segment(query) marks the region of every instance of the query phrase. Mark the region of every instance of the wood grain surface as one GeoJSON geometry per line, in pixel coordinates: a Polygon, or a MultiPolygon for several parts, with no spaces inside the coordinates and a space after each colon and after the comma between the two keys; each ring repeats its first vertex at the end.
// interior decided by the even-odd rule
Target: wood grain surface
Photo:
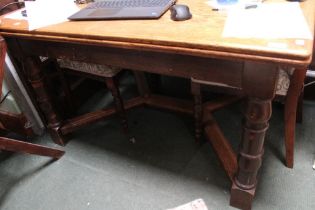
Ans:
{"type": "MultiPolygon", "coordinates": [[[[225,21],[227,16],[227,12],[212,11],[212,7],[207,4],[205,0],[178,0],[177,4],[184,4],[188,5],[193,15],[192,20],[182,21],[171,21],[170,14],[168,10],[159,20],[118,20],[96,21],[69,21],[31,31],[28,31],[28,24],[26,20],[14,20],[1,17],[0,33],[5,36],[13,36],[26,37],[34,39],[54,40],[78,43],[86,43],[144,50],[165,51],[199,56],[243,60],[243,59],[254,60],[269,61],[297,66],[306,66],[310,63],[312,54],[313,40],[304,40],[304,45],[297,45],[295,39],[250,39],[226,38],[222,37],[225,21]],[[279,43],[287,47],[284,48],[276,48],[269,43],[279,43]]],[[[300,3],[302,9],[311,31],[313,33],[314,27],[315,1],[308,0],[300,3]]],[[[287,2],[284,0],[269,0],[265,3],[282,2],[287,2]]]]}

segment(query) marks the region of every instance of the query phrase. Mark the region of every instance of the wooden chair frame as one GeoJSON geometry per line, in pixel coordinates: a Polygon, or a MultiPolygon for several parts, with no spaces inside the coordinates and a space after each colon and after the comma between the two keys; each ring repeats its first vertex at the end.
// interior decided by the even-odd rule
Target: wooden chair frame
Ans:
{"type": "MultiPolygon", "coordinates": [[[[36,144],[26,142],[4,137],[0,137],[0,150],[4,150],[14,152],[19,152],[23,153],[32,154],[51,157],[55,159],[59,159],[60,157],[64,155],[65,152],[61,150],[51,148],[36,144]]],[[[6,46],[4,41],[2,37],[0,37],[0,95],[1,97],[2,89],[2,84],[4,76],[4,67],[6,51],[6,46]]],[[[0,121],[1,123],[1,118],[0,121]]]]}

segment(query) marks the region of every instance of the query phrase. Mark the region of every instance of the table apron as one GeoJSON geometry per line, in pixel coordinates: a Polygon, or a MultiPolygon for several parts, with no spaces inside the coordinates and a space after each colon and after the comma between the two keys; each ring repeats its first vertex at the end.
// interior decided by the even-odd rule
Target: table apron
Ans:
{"type": "Polygon", "coordinates": [[[47,41],[23,39],[16,39],[7,37],[6,40],[10,49],[15,56],[19,54],[22,56],[43,56],[53,58],[68,59],[72,60],[98,64],[110,65],[127,69],[136,70],[170,76],[180,77],[190,79],[191,77],[198,79],[216,83],[222,86],[238,89],[241,89],[242,85],[243,62],[238,61],[217,59],[178,54],[163,52],[158,52],[135,49],[129,49],[81,44],[68,43],[51,41],[47,41]],[[18,49],[10,47],[15,45],[11,42],[18,42],[18,49]]]}

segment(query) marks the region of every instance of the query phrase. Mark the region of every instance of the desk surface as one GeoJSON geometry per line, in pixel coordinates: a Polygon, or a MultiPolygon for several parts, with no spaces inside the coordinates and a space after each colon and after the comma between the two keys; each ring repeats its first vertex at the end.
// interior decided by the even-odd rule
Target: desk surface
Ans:
{"type": "MultiPolygon", "coordinates": [[[[28,24],[26,20],[17,20],[1,18],[0,33],[6,36],[15,36],[56,41],[62,41],[80,43],[88,43],[100,45],[146,50],[178,52],[185,54],[216,58],[264,61],[270,61],[297,66],[306,66],[310,63],[312,52],[313,40],[305,40],[304,45],[300,45],[296,44],[295,39],[278,39],[274,40],[266,39],[251,39],[229,38],[222,37],[222,34],[227,14],[223,12],[212,11],[210,6],[206,5],[206,0],[178,0],[179,4],[185,4],[189,6],[194,18],[190,20],[181,22],[171,21],[169,11],[158,20],[125,20],[103,21],[88,21],[72,22],[70,21],[46,27],[31,31],[28,31],[28,24]],[[286,48],[279,48],[270,45],[270,42],[275,43],[282,43],[286,48]]],[[[308,0],[300,4],[311,31],[313,34],[314,28],[315,1],[308,0]]],[[[285,0],[270,0],[267,2],[285,2],[285,0]]]]}

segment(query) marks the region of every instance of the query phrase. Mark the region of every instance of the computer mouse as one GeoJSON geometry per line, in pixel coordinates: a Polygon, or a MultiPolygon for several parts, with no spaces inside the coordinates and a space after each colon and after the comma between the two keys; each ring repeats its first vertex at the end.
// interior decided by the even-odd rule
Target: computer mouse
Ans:
{"type": "Polygon", "coordinates": [[[190,19],[192,16],[192,14],[191,14],[188,6],[184,5],[174,5],[170,8],[171,14],[171,19],[175,21],[181,21],[190,19]]]}

